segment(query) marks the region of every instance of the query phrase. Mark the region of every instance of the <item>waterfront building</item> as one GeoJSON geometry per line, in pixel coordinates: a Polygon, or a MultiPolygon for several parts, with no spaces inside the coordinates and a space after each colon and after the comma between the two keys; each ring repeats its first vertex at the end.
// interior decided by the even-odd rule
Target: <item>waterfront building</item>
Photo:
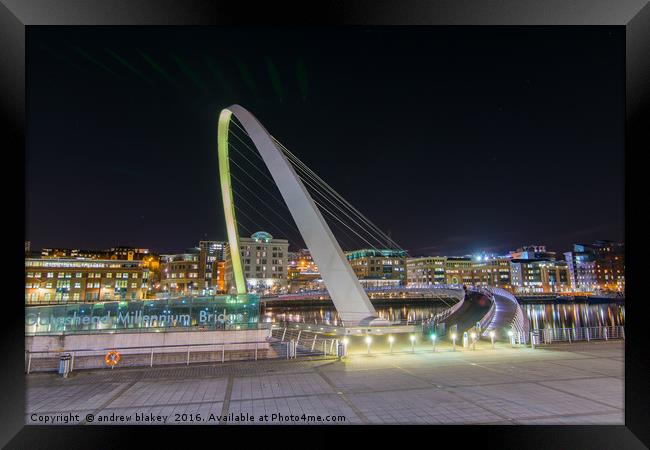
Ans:
{"type": "Polygon", "coordinates": [[[462,284],[470,285],[473,284],[474,279],[472,258],[468,256],[461,256],[459,257],[446,257],[445,262],[445,274],[446,284],[451,284],[455,285],[462,284]]]}
{"type": "Polygon", "coordinates": [[[546,250],[546,246],[542,245],[530,245],[521,247],[514,251],[509,252],[512,259],[541,259],[556,260],[556,252],[551,252],[546,250]]]}
{"type": "Polygon", "coordinates": [[[479,257],[474,259],[472,267],[472,284],[478,286],[487,286],[498,287],[509,290],[512,290],[511,275],[511,270],[510,266],[511,258],[503,256],[499,257],[479,257]]]}
{"type": "Polygon", "coordinates": [[[405,284],[406,280],[406,252],[402,250],[380,249],[361,249],[345,253],[346,257],[363,287],[368,288],[384,286],[396,286],[405,284]]]}
{"type": "Polygon", "coordinates": [[[433,285],[442,284],[446,284],[445,271],[445,266],[446,256],[423,256],[421,257],[411,257],[406,259],[406,283],[408,287],[425,287],[433,285]]]}
{"type": "Polygon", "coordinates": [[[198,294],[199,288],[199,256],[200,250],[197,246],[189,249],[182,253],[161,255],[161,276],[160,289],[163,294],[167,294],[172,296],[198,294]]]}
{"type": "Polygon", "coordinates": [[[201,241],[198,247],[192,247],[182,253],[161,255],[161,272],[162,276],[159,291],[172,296],[181,295],[213,295],[225,292],[225,265],[224,261],[225,243],[216,241],[201,241]]]}
{"type": "Polygon", "coordinates": [[[598,285],[596,274],[596,266],[595,255],[593,251],[585,249],[583,245],[576,244],[573,251],[564,253],[568,268],[573,289],[576,292],[593,292],[597,289],[598,285]]]}
{"type": "MultiPolygon", "coordinates": [[[[239,241],[242,264],[248,292],[263,293],[273,293],[286,292],[288,283],[288,252],[289,244],[287,239],[275,239],[269,232],[259,231],[248,237],[240,237],[239,241]]],[[[234,287],[232,280],[232,267],[229,255],[229,247],[226,252],[226,272],[227,276],[226,287],[228,291],[234,287]]]]}
{"type": "Polygon", "coordinates": [[[41,248],[41,258],[79,258],[96,259],[133,260],[140,260],[158,256],[151,253],[149,249],[143,248],[138,248],[127,246],[117,246],[109,249],[99,250],[89,250],[69,248],[41,248]]]}
{"type": "Polygon", "coordinates": [[[604,291],[611,291],[624,292],[625,286],[625,248],[624,244],[606,240],[600,240],[590,244],[574,244],[574,250],[592,253],[595,261],[595,270],[597,289],[604,291]]]}
{"type": "Polygon", "coordinates": [[[25,304],[37,304],[48,303],[140,300],[146,298],[149,288],[150,270],[140,261],[109,260],[74,258],[25,258],[25,304]]]}
{"type": "Polygon", "coordinates": [[[308,249],[301,249],[296,252],[288,252],[288,292],[291,293],[320,290],[324,290],[325,287],[317,266],[312,257],[308,249]]]}
{"type": "Polygon", "coordinates": [[[572,285],[568,267],[566,261],[556,261],[548,259],[513,259],[510,261],[511,277],[511,283],[515,293],[559,293],[571,291],[572,285]]]}
{"type": "Polygon", "coordinates": [[[212,295],[225,293],[225,255],[227,243],[220,241],[199,241],[199,275],[200,279],[198,287],[203,295],[212,295]]]}

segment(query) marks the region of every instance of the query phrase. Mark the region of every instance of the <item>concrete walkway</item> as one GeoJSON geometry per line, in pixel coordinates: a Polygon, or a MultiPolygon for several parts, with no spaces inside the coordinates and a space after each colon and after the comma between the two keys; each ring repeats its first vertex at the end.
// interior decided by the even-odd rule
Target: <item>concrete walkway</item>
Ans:
{"type": "Polygon", "coordinates": [[[26,424],[63,423],[121,424],[184,423],[213,425],[223,423],[469,424],[623,424],[624,348],[622,341],[601,341],[540,348],[512,348],[501,343],[494,351],[484,343],[479,350],[452,351],[442,346],[438,352],[424,351],[398,353],[391,355],[350,356],[346,361],[328,360],[261,361],[145,369],[98,370],[78,372],[69,379],[62,379],[52,374],[27,375],[26,424]]]}

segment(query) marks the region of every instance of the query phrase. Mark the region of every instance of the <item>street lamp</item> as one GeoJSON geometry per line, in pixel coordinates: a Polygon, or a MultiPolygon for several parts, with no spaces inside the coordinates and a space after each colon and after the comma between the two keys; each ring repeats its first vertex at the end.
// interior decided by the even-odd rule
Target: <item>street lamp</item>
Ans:
{"type": "Polygon", "coordinates": [[[475,350],[477,334],[474,331],[472,334],[471,332],[472,344],[472,350],[475,350]]]}
{"type": "Polygon", "coordinates": [[[491,341],[492,349],[496,348],[495,347],[495,333],[492,329],[489,333],[490,339],[491,337],[491,341]]]}
{"type": "Polygon", "coordinates": [[[452,337],[453,346],[452,349],[454,352],[456,349],[456,340],[457,336],[456,333],[453,333],[451,337],[452,337]]]}
{"type": "Polygon", "coordinates": [[[433,352],[437,351],[436,350],[436,335],[434,334],[432,334],[431,337],[433,348],[433,352]]]}
{"type": "Polygon", "coordinates": [[[514,341],[513,332],[514,331],[510,330],[508,331],[508,335],[510,339],[511,343],[511,347],[515,348],[514,347],[514,341]]]}
{"type": "Polygon", "coordinates": [[[412,347],[412,352],[414,352],[414,347],[416,338],[415,335],[410,335],[410,339],[412,347]]]}
{"type": "Polygon", "coordinates": [[[388,336],[388,340],[390,347],[390,351],[391,355],[393,352],[393,348],[394,338],[391,334],[391,336],[388,336]]]}
{"type": "Polygon", "coordinates": [[[367,345],[367,353],[370,354],[370,348],[372,340],[372,337],[370,336],[366,336],[365,341],[367,345]]]}

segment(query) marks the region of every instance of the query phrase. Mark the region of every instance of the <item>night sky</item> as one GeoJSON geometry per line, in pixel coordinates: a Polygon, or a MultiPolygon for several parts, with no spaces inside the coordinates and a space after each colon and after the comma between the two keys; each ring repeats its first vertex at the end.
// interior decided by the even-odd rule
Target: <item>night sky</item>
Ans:
{"type": "Polygon", "coordinates": [[[27,132],[26,238],[35,250],[44,247],[102,248],[126,244],[164,252],[180,251],[205,239],[226,239],[218,179],[216,125],[220,109],[237,102],[251,111],[280,141],[411,254],[459,255],[482,251],[503,253],[525,244],[546,244],[550,250],[567,251],[573,242],[624,238],[624,31],[623,27],[341,28],[294,29],[161,27],[29,28],[27,36],[28,127],[27,132]]]}

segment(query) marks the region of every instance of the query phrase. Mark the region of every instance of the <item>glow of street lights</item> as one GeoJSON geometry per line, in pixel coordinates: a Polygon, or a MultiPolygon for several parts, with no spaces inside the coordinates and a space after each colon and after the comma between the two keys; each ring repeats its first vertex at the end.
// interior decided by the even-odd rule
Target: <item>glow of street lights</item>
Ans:
{"type": "Polygon", "coordinates": [[[372,339],[372,337],[370,336],[366,336],[365,341],[367,345],[367,353],[370,354],[370,350],[372,339]]]}

